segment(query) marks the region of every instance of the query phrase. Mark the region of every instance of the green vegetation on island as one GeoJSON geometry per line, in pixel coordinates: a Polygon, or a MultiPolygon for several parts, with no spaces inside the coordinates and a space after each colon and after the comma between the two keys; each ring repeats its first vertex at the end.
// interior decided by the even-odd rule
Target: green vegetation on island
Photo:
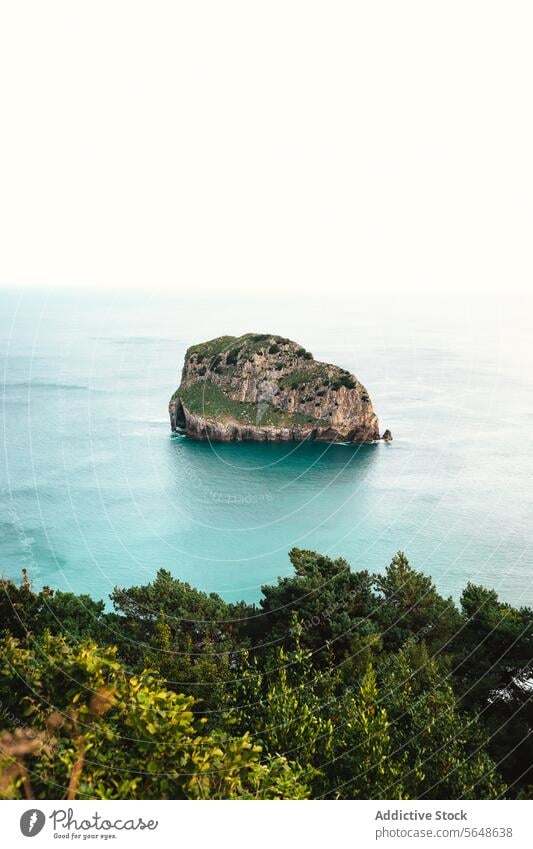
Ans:
{"type": "Polygon", "coordinates": [[[260,420],[261,424],[286,427],[292,424],[305,424],[309,422],[318,421],[313,417],[297,413],[290,414],[263,401],[259,410],[257,404],[253,403],[235,401],[209,380],[194,383],[179,390],[179,395],[189,412],[212,418],[220,419],[231,418],[246,424],[253,424],[260,420]]]}
{"type": "Polygon", "coordinates": [[[295,574],[264,587],[260,604],[226,603],[218,595],[202,593],[161,570],[149,585],[113,590],[113,610],[85,595],[33,589],[26,574],[20,585],[3,579],[0,600],[0,790],[5,798],[159,799],[280,798],[478,799],[533,798],[533,708],[532,703],[533,611],[501,602],[493,591],[468,583],[458,605],[438,593],[430,578],[412,568],[400,552],[382,575],[351,570],[345,561],[294,548],[290,555],[295,574]]]}

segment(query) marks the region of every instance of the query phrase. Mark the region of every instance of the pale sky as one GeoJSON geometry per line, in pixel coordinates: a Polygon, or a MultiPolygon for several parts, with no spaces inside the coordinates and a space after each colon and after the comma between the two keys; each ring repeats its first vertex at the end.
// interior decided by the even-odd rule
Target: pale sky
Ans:
{"type": "Polygon", "coordinates": [[[296,293],[328,292],[333,296],[370,291],[510,293],[532,285],[533,122],[532,118],[533,8],[531,2],[396,0],[378,2],[291,0],[205,2],[0,0],[0,286],[133,287],[296,293]]]}

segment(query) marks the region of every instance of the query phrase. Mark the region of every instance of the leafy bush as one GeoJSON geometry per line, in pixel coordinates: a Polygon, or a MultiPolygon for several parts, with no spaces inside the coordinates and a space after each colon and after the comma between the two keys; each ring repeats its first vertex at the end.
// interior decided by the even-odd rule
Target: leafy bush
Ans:
{"type": "Polygon", "coordinates": [[[302,771],[281,757],[271,757],[261,763],[261,748],[246,734],[235,736],[223,728],[211,734],[205,730],[205,720],[194,720],[195,699],[166,690],[163,682],[149,672],[129,676],[118,661],[114,649],[101,650],[92,641],[72,647],[60,637],[43,637],[35,652],[11,637],[6,640],[0,672],[0,692],[4,692],[14,671],[25,683],[25,714],[36,728],[49,728],[49,737],[35,751],[27,752],[24,767],[25,784],[20,774],[10,773],[6,786],[5,775],[15,759],[4,755],[3,764],[4,789],[17,798],[30,787],[34,798],[56,798],[66,792],[67,798],[128,799],[305,798],[309,792],[301,779],[302,771]]]}
{"type": "Polygon", "coordinates": [[[237,363],[240,354],[242,350],[242,347],[238,347],[231,349],[228,353],[226,358],[226,362],[229,366],[237,363]]]}
{"type": "Polygon", "coordinates": [[[290,553],[294,574],[264,587],[260,606],[227,603],[217,595],[200,592],[162,569],[150,584],[113,590],[113,612],[86,596],[33,590],[26,575],[20,586],[1,581],[0,706],[4,731],[0,733],[0,792],[17,798],[243,798],[486,798],[531,796],[533,752],[530,686],[533,649],[533,611],[502,603],[495,592],[468,583],[459,606],[440,595],[429,577],[413,569],[401,551],[381,574],[351,570],[346,561],[295,548],[290,553]]]}
{"type": "Polygon", "coordinates": [[[343,374],[331,381],[330,387],[333,391],[337,391],[342,386],[343,386],[349,389],[352,389],[356,387],[356,381],[349,375],[343,374]]]}

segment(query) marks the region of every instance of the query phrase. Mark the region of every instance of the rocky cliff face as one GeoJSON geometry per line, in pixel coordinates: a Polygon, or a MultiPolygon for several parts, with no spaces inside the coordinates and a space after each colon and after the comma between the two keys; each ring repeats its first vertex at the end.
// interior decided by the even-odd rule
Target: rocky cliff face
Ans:
{"type": "Polygon", "coordinates": [[[354,375],[336,366],[315,361],[310,353],[293,341],[269,334],[247,334],[241,337],[224,336],[190,348],[186,353],[180,387],[171,398],[169,409],[172,430],[198,439],[275,441],[311,439],[331,441],[371,442],[380,438],[377,418],[367,391],[354,375]]]}

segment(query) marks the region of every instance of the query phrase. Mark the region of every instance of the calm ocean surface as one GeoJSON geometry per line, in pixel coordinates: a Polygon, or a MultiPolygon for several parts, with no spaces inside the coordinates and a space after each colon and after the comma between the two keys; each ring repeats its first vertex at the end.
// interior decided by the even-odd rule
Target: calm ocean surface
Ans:
{"type": "Polygon", "coordinates": [[[161,566],[200,589],[219,592],[228,600],[259,598],[261,584],[291,572],[287,553],[293,545],[347,558],[354,568],[382,569],[400,548],[416,567],[432,575],[441,592],[457,597],[468,579],[493,587],[515,604],[533,604],[533,522],[531,427],[533,420],[532,366],[527,321],[518,304],[433,304],[427,300],[336,302],[334,289],[322,300],[253,303],[239,298],[212,299],[136,293],[84,294],[0,290],[0,330],[3,454],[0,464],[0,573],[17,579],[26,566],[34,583],[106,597],[113,587],[148,582],[161,566]],[[392,429],[394,443],[366,446],[324,445],[199,444],[170,434],[167,401],[177,385],[186,346],[223,333],[273,332],[296,339],[316,355],[354,371],[369,391],[382,428],[392,429]]]}

